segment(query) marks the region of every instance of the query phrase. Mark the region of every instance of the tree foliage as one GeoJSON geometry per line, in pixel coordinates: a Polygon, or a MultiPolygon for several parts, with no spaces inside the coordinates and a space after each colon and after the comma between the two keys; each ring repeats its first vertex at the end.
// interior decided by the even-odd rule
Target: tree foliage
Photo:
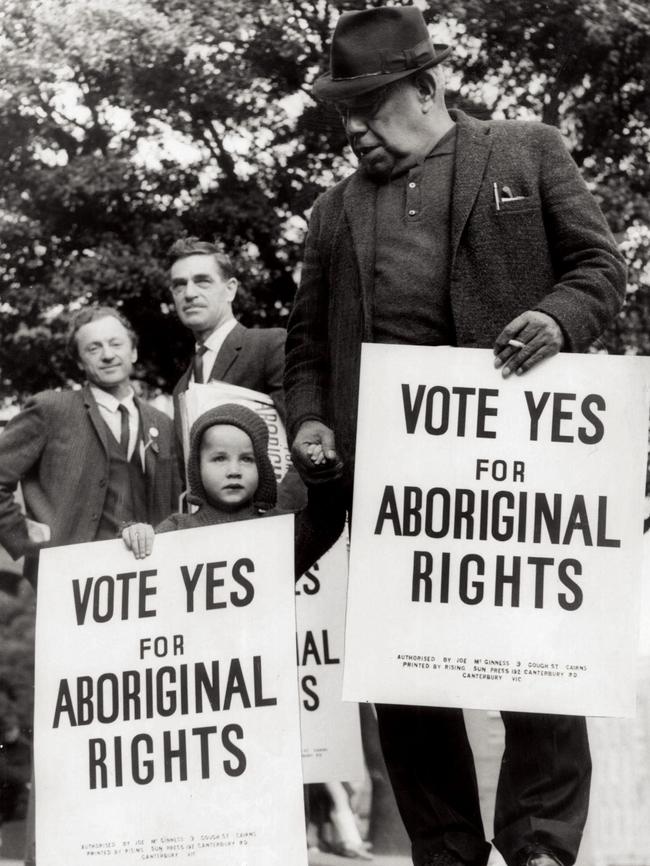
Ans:
{"type": "Polygon", "coordinates": [[[34,633],[35,611],[34,594],[26,581],[22,581],[15,595],[0,590],[0,742],[5,731],[13,725],[17,725],[25,734],[31,732],[33,709],[33,699],[34,633]]]}
{"type": "MultiPolygon", "coordinates": [[[[141,376],[151,387],[169,389],[178,375],[188,350],[186,335],[171,314],[166,285],[166,250],[182,232],[219,238],[235,258],[242,279],[238,313],[247,324],[282,323],[292,301],[308,210],[316,194],[351,168],[342,131],[332,112],[314,104],[308,92],[313,79],[326,67],[329,30],[341,10],[369,4],[315,0],[192,0],[17,0],[0,0],[0,277],[2,325],[0,360],[4,389],[11,397],[66,383],[74,374],[61,347],[70,311],[91,300],[120,304],[141,335],[141,376]]],[[[452,39],[455,49],[449,68],[454,98],[500,115],[537,117],[561,127],[626,251],[631,267],[630,305],[607,338],[614,351],[646,351],[650,323],[648,130],[650,110],[648,88],[650,13],[645,3],[634,0],[445,0],[420,4],[434,32],[452,39]]]]}
{"type": "Polygon", "coordinates": [[[30,746],[33,712],[35,599],[31,587],[10,570],[0,569],[0,824],[7,820],[24,816],[27,800],[27,786],[30,776],[30,746]]]}

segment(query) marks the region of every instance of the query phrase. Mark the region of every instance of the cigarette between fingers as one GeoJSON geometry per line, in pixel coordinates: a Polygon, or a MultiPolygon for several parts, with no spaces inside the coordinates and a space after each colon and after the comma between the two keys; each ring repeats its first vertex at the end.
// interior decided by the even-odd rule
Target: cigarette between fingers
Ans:
{"type": "Polygon", "coordinates": [[[519,340],[515,339],[509,339],[508,341],[508,345],[518,349],[525,348],[526,344],[523,342],[519,340]]]}

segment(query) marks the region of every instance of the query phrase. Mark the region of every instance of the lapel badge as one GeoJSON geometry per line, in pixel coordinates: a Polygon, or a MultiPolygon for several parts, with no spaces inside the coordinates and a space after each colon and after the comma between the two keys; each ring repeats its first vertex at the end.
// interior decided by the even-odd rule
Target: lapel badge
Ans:
{"type": "Polygon", "coordinates": [[[144,446],[144,452],[146,452],[147,448],[151,447],[151,449],[154,453],[158,454],[159,450],[159,446],[156,440],[159,435],[159,430],[154,426],[148,428],[148,438],[144,446]]]}

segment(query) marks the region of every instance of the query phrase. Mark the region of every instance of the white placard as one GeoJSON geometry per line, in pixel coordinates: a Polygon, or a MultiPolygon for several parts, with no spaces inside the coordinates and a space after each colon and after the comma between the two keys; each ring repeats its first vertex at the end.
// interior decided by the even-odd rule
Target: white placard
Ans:
{"type": "Polygon", "coordinates": [[[346,640],[344,699],[380,702],[612,716],[634,714],[643,505],[647,449],[649,364],[642,358],[560,354],[522,375],[504,379],[493,367],[493,354],[486,350],[369,345],[363,347],[346,640]]]}
{"type": "Polygon", "coordinates": [[[341,701],[344,651],[344,633],[348,562],[347,531],[322,559],[296,582],[297,655],[299,670],[303,775],[305,783],[363,780],[365,772],[363,758],[358,704],[341,701]]]}
{"type": "Polygon", "coordinates": [[[205,866],[282,866],[307,863],[302,788],[298,696],[296,672],[292,516],[275,517],[157,535],[152,557],[137,561],[118,540],[43,550],[40,561],[36,645],[35,768],[38,866],[67,866],[108,860],[116,866],[174,861],[205,866]]]}
{"type": "Polygon", "coordinates": [[[183,441],[183,449],[186,461],[189,448],[189,434],[193,423],[204,412],[226,403],[235,403],[246,406],[259,414],[266,422],[269,432],[268,454],[278,482],[283,478],[291,463],[291,459],[284,424],[270,396],[257,391],[219,381],[212,381],[204,384],[190,383],[188,389],[180,394],[179,398],[183,441]]]}

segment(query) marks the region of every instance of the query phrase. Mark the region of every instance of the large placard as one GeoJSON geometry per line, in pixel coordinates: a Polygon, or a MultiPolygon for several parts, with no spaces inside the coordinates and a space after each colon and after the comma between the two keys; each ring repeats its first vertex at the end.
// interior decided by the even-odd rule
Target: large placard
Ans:
{"type": "Polygon", "coordinates": [[[635,673],[643,503],[647,449],[649,368],[647,359],[593,355],[558,355],[522,375],[504,379],[494,368],[490,350],[367,345],[363,348],[347,619],[344,699],[381,702],[597,715],[633,715],[635,710],[635,673]]]}
{"type": "Polygon", "coordinates": [[[108,859],[116,866],[138,863],[188,862],[202,866],[257,866],[306,864],[296,663],[292,516],[278,516],[157,535],[152,557],[137,561],[118,540],[43,550],[39,572],[36,647],[35,768],[38,866],[67,866],[108,859]]]}
{"type": "Polygon", "coordinates": [[[299,669],[303,776],[305,783],[363,780],[365,775],[358,704],[341,701],[344,652],[344,632],[348,566],[348,540],[346,531],[328,553],[296,582],[297,659],[299,669]]]}
{"type": "MultiPolygon", "coordinates": [[[[304,783],[312,783],[363,779],[364,773],[358,706],[342,702],[343,649],[348,560],[347,532],[324,558],[298,580],[296,590],[297,648],[301,696],[301,724],[304,783]]],[[[224,403],[239,403],[257,412],[266,422],[269,432],[268,455],[279,483],[292,464],[283,422],[270,397],[266,394],[219,381],[204,384],[190,383],[188,390],[179,396],[185,452],[187,450],[191,426],[202,413],[224,403]]]]}

